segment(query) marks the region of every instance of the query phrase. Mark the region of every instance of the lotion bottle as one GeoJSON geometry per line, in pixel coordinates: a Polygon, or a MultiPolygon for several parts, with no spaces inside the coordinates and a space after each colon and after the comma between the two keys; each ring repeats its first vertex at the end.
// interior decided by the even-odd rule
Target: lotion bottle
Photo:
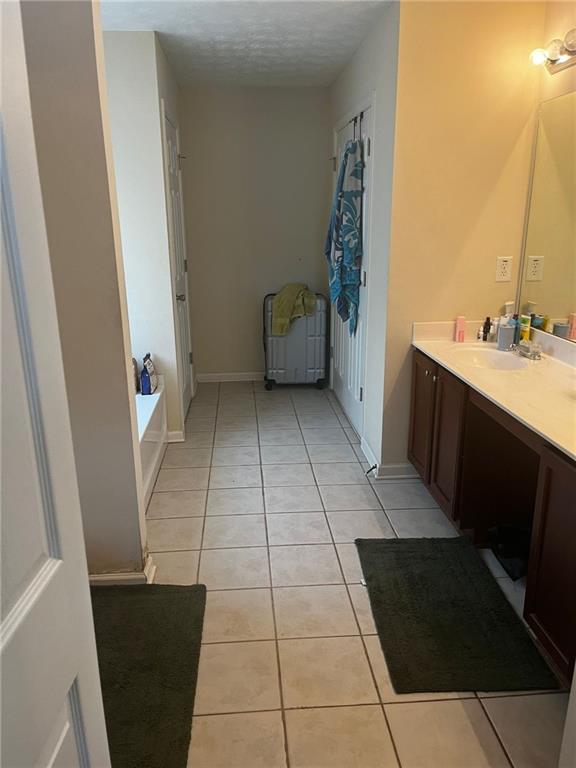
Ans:
{"type": "Polygon", "coordinates": [[[457,316],[455,323],[455,328],[454,341],[460,343],[465,341],[465,316],[457,316]]]}

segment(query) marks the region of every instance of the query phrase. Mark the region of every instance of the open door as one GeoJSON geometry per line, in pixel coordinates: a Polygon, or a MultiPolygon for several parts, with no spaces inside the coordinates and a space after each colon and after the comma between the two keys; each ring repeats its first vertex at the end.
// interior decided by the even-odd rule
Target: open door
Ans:
{"type": "Polygon", "coordinates": [[[164,145],[169,235],[173,290],[174,297],[178,359],[178,372],[182,404],[183,418],[186,416],[193,392],[193,384],[188,295],[186,251],[181,171],[180,164],[181,156],[178,129],[163,109],[164,131],[164,145]]]}
{"type": "Polygon", "coordinates": [[[370,209],[371,159],[369,139],[372,127],[372,109],[368,107],[354,120],[349,121],[336,132],[336,174],[338,171],[346,143],[354,138],[362,138],[364,145],[364,185],[362,216],[363,254],[362,269],[357,326],[355,336],[350,336],[347,322],[343,323],[335,309],[331,312],[332,388],[348,418],[359,435],[363,435],[364,411],[364,390],[367,302],[367,282],[369,274],[369,243],[368,238],[370,209]]]}
{"type": "Polygon", "coordinates": [[[5,768],[71,768],[76,766],[104,768],[110,765],[98,671],[80,508],[52,279],[34,141],[25,58],[20,3],[1,4],[2,95],[1,188],[2,252],[2,371],[1,376],[2,410],[1,616],[0,633],[1,693],[1,765],[5,768]]]}

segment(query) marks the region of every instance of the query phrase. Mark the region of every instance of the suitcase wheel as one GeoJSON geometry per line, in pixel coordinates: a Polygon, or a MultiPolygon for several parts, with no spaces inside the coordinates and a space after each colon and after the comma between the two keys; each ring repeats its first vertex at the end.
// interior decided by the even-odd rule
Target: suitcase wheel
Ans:
{"type": "Polygon", "coordinates": [[[265,388],[268,392],[269,391],[273,389],[273,381],[269,380],[266,380],[265,384],[265,388]]]}
{"type": "Polygon", "coordinates": [[[318,380],[317,380],[315,385],[317,389],[321,390],[322,389],[324,388],[325,384],[325,379],[320,379],[318,380]]]}

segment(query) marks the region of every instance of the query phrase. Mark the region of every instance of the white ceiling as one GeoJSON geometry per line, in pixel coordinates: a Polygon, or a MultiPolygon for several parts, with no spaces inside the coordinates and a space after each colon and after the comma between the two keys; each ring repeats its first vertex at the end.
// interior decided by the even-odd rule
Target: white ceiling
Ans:
{"type": "Polygon", "coordinates": [[[358,47],[387,2],[382,0],[197,0],[101,0],[102,26],[106,30],[153,30],[159,33],[161,45],[169,60],[180,86],[196,82],[247,85],[294,86],[325,86],[331,83],[358,47]]]}

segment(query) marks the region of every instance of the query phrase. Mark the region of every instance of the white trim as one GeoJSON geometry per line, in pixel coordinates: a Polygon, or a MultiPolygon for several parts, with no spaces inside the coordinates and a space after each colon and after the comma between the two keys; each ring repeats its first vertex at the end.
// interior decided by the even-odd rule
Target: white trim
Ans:
{"type": "Polygon", "coordinates": [[[167,432],[166,442],[171,443],[185,442],[185,434],[183,430],[173,430],[167,432]]]}
{"type": "Polygon", "coordinates": [[[376,473],[377,475],[379,463],[375,455],[370,447],[364,437],[361,437],[360,447],[370,466],[377,465],[376,473]]]}
{"type": "Polygon", "coordinates": [[[390,464],[380,464],[377,469],[374,476],[375,480],[404,480],[417,479],[420,477],[411,463],[407,462],[406,463],[390,464]]]}
{"type": "Polygon", "coordinates": [[[133,572],[116,572],[100,574],[93,574],[89,576],[89,580],[90,586],[132,585],[147,584],[147,579],[144,571],[135,571],[133,572]]]}
{"type": "Polygon", "coordinates": [[[257,372],[244,372],[222,373],[197,374],[197,379],[199,383],[220,382],[249,381],[256,381],[264,379],[264,371],[257,372]]]}
{"type": "Polygon", "coordinates": [[[152,555],[148,554],[145,561],[144,568],[144,574],[146,578],[146,583],[150,584],[154,582],[155,577],[157,568],[153,560],[152,555]]]}
{"type": "Polygon", "coordinates": [[[146,557],[142,571],[122,572],[114,572],[98,574],[89,574],[89,581],[91,586],[133,585],[153,583],[156,571],[156,566],[150,553],[146,557]]]}

